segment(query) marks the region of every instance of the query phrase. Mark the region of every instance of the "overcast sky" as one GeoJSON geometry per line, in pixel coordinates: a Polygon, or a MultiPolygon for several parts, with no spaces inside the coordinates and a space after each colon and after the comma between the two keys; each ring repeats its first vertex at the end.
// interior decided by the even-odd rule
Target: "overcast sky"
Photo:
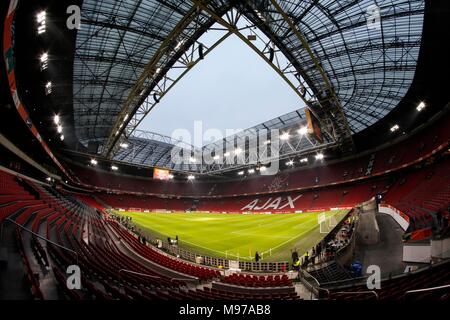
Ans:
{"type": "MultiPolygon", "coordinates": [[[[242,41],[233,34],[192,69],[161,101],[142,122],[140,129],[147,130],[171,136],[175,129],[183,128],[193,132],[194,122],[198,120],[202,121],[203,129],[217,128],[225,134],[225,129],[245,129],[302,107],[303,104],[299,98],[277,73],[242,41]]],[[[200,146],[197,141],[196,146],[200,146]]]]}

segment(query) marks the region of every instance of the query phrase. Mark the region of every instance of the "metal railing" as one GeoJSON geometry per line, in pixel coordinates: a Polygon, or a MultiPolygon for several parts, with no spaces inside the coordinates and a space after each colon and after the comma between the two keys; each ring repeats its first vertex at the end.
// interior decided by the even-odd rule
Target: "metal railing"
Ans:
{"type": "Polygon", "coordinates": [[[347,294],[351,295],[362,294],[373,294],[375,296],[376,300],[379,300],[379,295],[374,290],[370,290],[368,291],[343,291],[333,292],[333,294],[347,294]]]}
{"type": "Polygon", "coordinates": [[[421,289],[410,290],[405,292],[404,298],[407,299],[407,295],[410,295],[416,293],[422,293],[426,292],[437,291],[448,288],[449,290],[450,288],[450,284],[441,286],[435,287],[433,287],[421,289]]]}
{"type": "Polygon", "coordinates": [[[18,223],[10,218],[4,219],[12,223],[23,230],[31,234],[48,243],[52,245],[70,252],[76,255],[76,262],[78,266],[79,262],[79,254],[75,251],[71,249],[59,244],[36,233],[22,225],[18,223]]]}

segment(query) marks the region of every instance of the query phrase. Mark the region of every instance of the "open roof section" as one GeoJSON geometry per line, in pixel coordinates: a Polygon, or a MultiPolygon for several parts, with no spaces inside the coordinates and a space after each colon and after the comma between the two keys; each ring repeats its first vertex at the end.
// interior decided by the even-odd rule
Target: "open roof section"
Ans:
{"type": "MultiPolygon", "coordinates": [[[[379,28],[369,28],[368,23],[372,1],[266,1],[247,2],[237,9],[262,29],[295,65],[297,69],[311,84],[320,88],[324,87],[323,78],[313,67],[314,63],[287,22],[273,8],[276,3],[302,34],[331,84],[346,116],[352,132],[357,132],[376,122],[394,108],[406,93],[413,79],[421,40],[424,8],[424,1],[378,1],[381,19],[379,28]]],[[[78,137],[83,141],[96,140],[102,141],[111,133],[113,124],[117,122],[119,113],[130,89],[149,60],[153,59],[159,45],[164,42],[180,20],[186,19],[186,28],[178,31],[184,37],[186,50],[215,21],[206,12],[195,10],[195,18],[192,14],[193,3],[186,1],[154,1],[144,0],[131,4],[126,1],[101,1],[85,0],[83,7],[83,27],[78,34],[74,76],[74,111],[78,137]]],[[[228,1],[209,1],[204,3],[221,17],[231,6],[228,1]]],[[[175,56],[161,64],[161,74],[165,73],[175,61],[175,56]]]]}

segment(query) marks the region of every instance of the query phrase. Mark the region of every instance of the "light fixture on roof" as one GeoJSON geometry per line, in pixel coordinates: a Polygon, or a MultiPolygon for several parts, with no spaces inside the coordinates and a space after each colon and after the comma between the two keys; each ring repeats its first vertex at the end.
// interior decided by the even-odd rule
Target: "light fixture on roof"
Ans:
{"type": "Polygon", "coordinates": [[[267,167],[263,166],[261,166],[260,169],[261,172],[265,172],[267,169],[267,167]]]}
{"type": "Polygon", "coordinates": [[[60,120],[60,116],[56,114],[54,117],[54,122],[57,126],[59,124],[60,120]]]}
{"type": "Polygon", "coordinates": [[[36,15],[37,25],[37,33],[40,34],[45,33],[46,29],[46,13],[45,11],[41,11],[36,15]]]}
{"type": "Polygon", "coordinates": [[[174,175],[173,174],[169,174],[168,177],[169,179],[173,179],[174,177],[174,175]]]}
{"type": "Polygon", "coordinates": [[[155,73],[158,74],[161,72],[161,68],[159,67],[157,68],[155,73]]]}
{"type": "Polygon", "coordinates": [[[128,143],[121,143],[120,146],[121,148],[126,149],[129,147],[128,143]]]}
{"type": "Polygon", "coordinates": [[[266,140],[264,143],[264,145],[267,145],[271,143],[271,140],[266,140]]]}
{"type": "Polygon", "coordinates": [[[421,111],[426,108],[426,106],[425,102],[421,101],[423,102],[420,102],[416,108],[416,110],[420,112],[421,111]]]}
{"type": "Polygon", "coordinates": [[[51,181],[53,179],[51,177],[47,177],[46,179],[47,181],[51,181]]]}
{"type": "Polygon", "coordinates": [[[325,158],[324,157],[323,153],[319,153],[315,155],[315,159],[317,160],[321,160],[325,158]]]}
{"type": "Polygon", "coordinates": [[[251,174],[255,173],[255,169],[250,169],[249,168],[248,173],[251,174]]]}
{"type": "Polygon", "coordinates": [[[280,137],[280,140],[286,141],[287,140],[291,137],[290,136],[288,132],[283,133],[280,137]]]}
{"type": "Polygon", "coordinates": [[[112,165],[111,168],[111,170],[116,171],[118,170],[118,167],[114,165],[112,165]]]}
{"type": "Polygon", "coordinates": [[[183,40],[181,41],[179,41],[176,46],[175,49],[176,50],[180,49],[184,42],[183,40]]]}
{"type": "Polygon", "coordinates": [[[61,141],[64,141],[64,135],[61,135],[60,138],[61,141]]]}
{"type": "Polygon", "coordinates": [[[286,162],[286,165],[291,166],[293,166],[294,162],[293,160],[290,160],[286,162]]]}
{"type": "Polygon", "coordinates": [[[45,91],[46,95],[48,95],[52,93],[52,81],[51,83],[50,81],[46,83],[45,87],[45,91]]]}
{"type": "Polygon", "coordinates": [[[240,171],[239,170],[238,175],[242,176],[240,175],[244,175],[244,171],[240,171]]]}
{"type": "Polygon", "coordinates": [[[61,125],[58,125],[57,127],[57,131],[58,133],[62,133],[63,129],[61,125]]]}
{"type": "Polygon", "coordinates": [[[234,150],[234,154],[238,155],[242,153],[242,149],[241,148],[237,148],[234,150]]]}
{"type": "Polygon", "coordinates": [[[93,158],[93,159],[90,160],[90,163],[95,166],[96,165],[98,164],[97,160],[93,158]]]}
{"type": "Polygon", "coordinates": [[[193,158],[195,157],[190,157],[189,160],[190,162],[195,163],[197,162],[197,159],[193,158]]]}
{"type": "Polygon", "coordinates": [[[215,160],[219,160],[220,158],[220,156],[218,155],[216,155],[212,158],[215,160]]]}
{"type": "Polygon", "coordinates": [[[396,131],[400,128],[398,124],[394,124],[396,125],[393,125],[390,129],[391,132],[395,132],[396,131]]]}
{"type": "Polygon", "coordinates": [[[47,69],[48,65],[48,55],[47,53],[43,53],[40,58],[41,66],[41,71],[47,69]]]}
{"type": "Polygon", "coordinates": [[[225,158],[226,157],[229,157],[230,156],[230,152],[228,152],[224,153],[225,158]]]}
{"type": "Polygon", "coordinates": [[[307,134],[308,130],[309,129],[305,126],[301,126],[303,127],[299,127],[301,128],[296,131],[301,135],[303,135],[307,134]]]}
{"type": "Polygon", "coordinates": [[[303,158],[299,161],[302,163],[307,163],[308,162],[308,158],[303,158]]]}
{"type": "Polygon", "coordinates": [[[195,176],[194,175],[190,175],[186,178],[189,180],[194,180],[195,178],[195,176]]]}

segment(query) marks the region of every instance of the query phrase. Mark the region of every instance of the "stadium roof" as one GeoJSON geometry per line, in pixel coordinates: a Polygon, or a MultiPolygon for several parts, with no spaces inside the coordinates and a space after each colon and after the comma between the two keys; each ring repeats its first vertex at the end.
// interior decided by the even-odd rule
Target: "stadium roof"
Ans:
{"type": "MultiPolygon", "coordinates": [[[[77,33],[73,80],[73,103],[76,134],[82,143],[98,141],[101,153],[108,154],[112,151],[112,158],[123,157],[124,150],[117,149],[120,142],[126,140],[138,141],[134,132],[141,120],[176,82],[166,75],[176,67],[182,69],[179,61],[184,61],[185,73],[223,40],[209,47],[197,41],[214,23],[219,22],[236,34],[238,17],[248,25],[257,27],[266,37],[265,47],[261,51],[261,57],[272,63],[268,57],[274,54],[273,48],[289,60],[294,80],[288,79],[295,90],[301,91],[311,105],[335,106],[322,114],[324,118],[339,118],[336,111],[341,111],[345,119],[335,120],[342,126],[340,134],[359,132],[378,121],[395,108],[410,87],[414,76],[420,48],[425,4],[423,0],[378,1],[375,8],[373,1],[343,0],[279,1],[270,0],[250,1],[237,5],[232,1],[180,1],[176,0],[104,1],[84,0],[82,10],[82,27],[77,33]]],[[[157,159],[166,157],[154,148],[146,147],[141,150],[139,158],[151,163],[158,163],[157,159]]],[[[283,116],[256,127],[283,128],[283,116]]],[[[290,114],[296,126],[303,110],[290,114]]],[[[281,76],[288,77],[282,68],[277,68],[281,76]]]]}

